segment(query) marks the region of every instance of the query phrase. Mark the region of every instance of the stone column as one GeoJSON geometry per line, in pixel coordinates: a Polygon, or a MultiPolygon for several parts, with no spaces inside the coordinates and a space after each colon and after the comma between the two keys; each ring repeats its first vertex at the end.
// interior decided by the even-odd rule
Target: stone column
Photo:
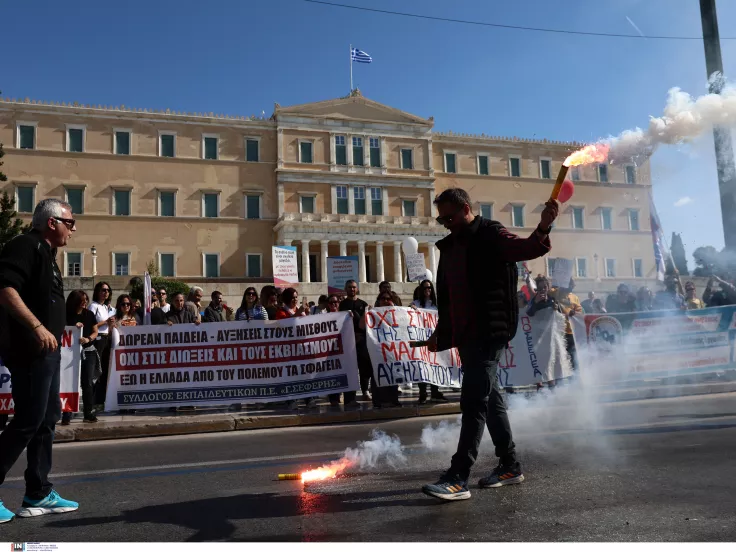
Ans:
{"type": "Polygon", "coordinates": [[[354,215],[355,213],[355,203],[354,186],[350,185],[349,187],[348,185],[348,214],[350,215],[354,215]]]}
{"type": "Polygon", "coordinates": [[[376,241],[376,265],[377,281],[380,282],[385,280],[384,254],[383,250],[384,242],[382,241],[376,241]]]}
{"type": "Polygon", "coordinates": [[[339,247],[340,245],[339,254],[341,256],[347,256],[347,246],[348,240],[339,240],[339,247]]]}
{"type": "Polygon", "coordinates": [[[352,135],[347,133],[346,138],[346,148],[348,168],[353,168],[353,152],[352,135]]]}
{"type": "Polygon", "coordinates": [[[302,254],[302,283],[310,283],[310,269],[309,250],[310,240],[301,240],[302,254]]]}
{"type": "Polygon", "coordinates": [[[370,136],[363,136],[363,154],[364,159],[363,160],[365,169],[370,169],[370,136]]]}
{"type": "Polygon", "coordinates": [[[333,131],[330,135],[330,160],[329,162],[331,171],[337,171],[336,162],[336,146],[335,139],[336,135],[333,131]]]}
{"type": "Polygon", "coordinates": [[[284,162],[284,158],[283,135],[283,129],[278,129],[277,135],[277,164],[278,168],[283,168],[284,162]]]}
{"type": "Polygon", "coordinates": [[[427,169],[430,173],[430,177],[434,175],[433,158],[433,143],[431,139],[427,141],[428,145],[428,164],[427,169]]]}
{"type": "Polygon", "coordinates": [[[429,216],[432,218],[436,218],[437,214],[436,207],[434,203],[436,196],[435,190],[430,188],[429,195],[430,206],[429,211],[429,216]]]}
{"type": "Polygon", "coordinates": [[[323,282],[327,282],[327,264],[328,250],[329,240],[321,240],[321,269],[320,280],[323,282]]]}
{"type": "Polygon", "coordinates": [[[279,217],[283,215],[285,210],[284,208],[285,204],[285,200],[284,183],[278,183],[277,186],[278,213],[279,217]]]}
{"type": "Polygon", "coordinates": [[[434,243],[430,242],[428,243],[429,257],[429,263],[430,267],[429,268],[432,272],[433,277],[431,279],[436,282],[437,274],[436,248],[434,243]]]}
{"type": "Polygon", "coordinates": [[[398,241],[393,243],[394,247],[394,280],[397,284],[403,282],[403,273],[401,253],[401,249],[402,243],[398,241]]]}
{"type": "Polygon", "coordinates": [[[93,254],[92,257],[92,276],[97,276],[97,254],[93,254]]]}
{"type": "Polygon", "coordinates": [[[362,240],[358,242],[359,269],[359,279],[360,283],[365,283],[366,281],[365,249],[366,242],[362,240]]]}

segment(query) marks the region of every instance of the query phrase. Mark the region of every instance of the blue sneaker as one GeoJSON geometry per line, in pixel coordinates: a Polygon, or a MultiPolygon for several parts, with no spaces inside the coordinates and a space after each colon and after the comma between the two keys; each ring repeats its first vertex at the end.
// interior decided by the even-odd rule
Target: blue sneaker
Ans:
{"type": "Polygon", "coordinates": [[[507,485],[518,484],[524,481],[524,477],[519,462],[516,462],[507,466],[500,464],[494,469],[490,475],[479,480],[479,488],[495,488],[507,485]]]}
{"type": "Polygon", "coordinates": [[[443,474],[437,483],[422,486],[422,492],[427,495],[443,500],[451,501],[469,499],[471,495],[466,482],[458,477],[450,474],[443,474]]]}
{"type": "Polygon", "coordinates": [[[32,500],[25,496],[21,507],[17,512],[18,517],[34,517],[49,514],[54,514],[70,512],[78,509],[79,503],[62,499],[54,489],[50,494],[44,498],[39,500],[32,500]]]}
{"type": "Polygon", "coordinates": [[[0,524],[9,522],[13,520],[16,515],[6,508],[0,500],[0,524]]]}

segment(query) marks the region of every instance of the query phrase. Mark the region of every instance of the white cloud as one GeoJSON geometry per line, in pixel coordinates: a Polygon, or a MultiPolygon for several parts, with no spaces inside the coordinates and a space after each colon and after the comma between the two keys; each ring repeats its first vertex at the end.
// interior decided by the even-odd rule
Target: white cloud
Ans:
{"type": "Polygon", "coordinates": [[[682,207],[689,204],[694,200],[688,196],[684,196],[677,200],[674,204],[675,207],[682,207]]]}

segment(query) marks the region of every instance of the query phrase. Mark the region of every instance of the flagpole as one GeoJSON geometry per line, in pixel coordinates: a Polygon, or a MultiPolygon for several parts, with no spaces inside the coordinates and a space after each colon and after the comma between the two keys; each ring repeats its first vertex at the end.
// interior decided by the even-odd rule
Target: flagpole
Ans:
{"type": "Polygon", "coordinates": [[[350,58],[350,92],[352,95],[353,87],[353,69],[352,62],[353,64],[352,48],[352,44],[350,44],[350,50],[349,48],[350,58]]]}

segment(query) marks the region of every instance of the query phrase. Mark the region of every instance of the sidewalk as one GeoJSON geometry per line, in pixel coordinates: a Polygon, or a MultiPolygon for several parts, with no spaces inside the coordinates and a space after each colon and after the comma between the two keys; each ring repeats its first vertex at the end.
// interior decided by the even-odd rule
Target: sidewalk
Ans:
{"type": "MultiPolygon", "coordinates": [[[[87,441],[247,430],[398,419],[422,416],[434,416],[460,413],[459,392],[444,392],[450,402],[442,404],[430,403],[418,405],[418,389],[408,392],[404,392],[401,397],[402,407],[374,409],[370,402],[360,402],[357,409],[345,409],[342,405],[333,408],[326,399],[318,399],[316,408],[307,408],[300,404],[299,410],[289,410],[284,407],[269,408],[259,404],[242,406],[242,410],[212,407],[172,412],[166,410],[144,410],[130,415],[100,414],[98,423],[93,424],[83,423],[80,417],[76,417],[69,426],[57,425],[55,442],[87,441]]],[[[715,381],[702,383],[665,385],[655,382],[648,382],[638,387],[617,387],[599,388],[599,401],[603,403],[736,392],[736,381],[715,381]]],[[[517,390],[515,394],[532,395],[537,389],[517,390]]]]}

